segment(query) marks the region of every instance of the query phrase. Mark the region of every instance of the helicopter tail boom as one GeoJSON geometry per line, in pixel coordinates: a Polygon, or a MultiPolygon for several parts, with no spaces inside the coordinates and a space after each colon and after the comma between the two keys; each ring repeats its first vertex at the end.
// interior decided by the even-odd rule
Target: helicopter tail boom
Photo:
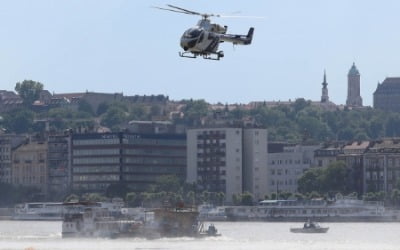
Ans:
{"type": "Polygon", "coordinates": [[[252,26],[249,30],[247,35],[243,35],[227,34],[221,34],[220,36],[220,40],[226,42],[230,42],[236,45],[236,44],[245,45],[250,45],[252,41],[254,32],[254,28],[252,26]]]}

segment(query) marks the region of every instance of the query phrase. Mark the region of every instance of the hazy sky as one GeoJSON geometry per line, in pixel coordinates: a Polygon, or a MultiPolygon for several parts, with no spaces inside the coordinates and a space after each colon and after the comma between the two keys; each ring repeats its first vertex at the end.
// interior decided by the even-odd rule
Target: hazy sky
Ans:
{"type": "Polygon", "coordinates": [[[382,82],[387,77],[400,76],[400,1],[396,0],[256,0],[170,0],[166,1],[132,0],[2,0],[0,6],[0,89],[13,90],[16,82],[28,79],[42,82],[47,90],[54,93],[91,91],[98,92],[122,92],[126,95],[139,95],[164,94],[174,100],[189,99],[204,99],[209,102],[236,103],[247,103],[251,101],[276,100],[293,100],[300,97],[312,100],[320,100],[324,68],[326,69],[330,100],[338,104],[344,104],[347,96],[347,73],[354,61],[361,74],[361,94],[365,105],[372,105],[372,96],[378,81],[382,82]],[[178,56],[180,37],[184,31],[197,23],[199,17],[174,13],[155,9],[149,6],[164,6],[170,4],[197,11],[209,13],[231,13],[239,11],[241,15],[265,16],[265,19],[240,19],[214,18],[214,22],[229,26],[228,33],[246,34],[249,27],[255,26],[255,33],[252,46],[234,46],[228,43],[221,44],[220,49],[224,50],[226,56],[220,61],[182,58],[178,56]]]}

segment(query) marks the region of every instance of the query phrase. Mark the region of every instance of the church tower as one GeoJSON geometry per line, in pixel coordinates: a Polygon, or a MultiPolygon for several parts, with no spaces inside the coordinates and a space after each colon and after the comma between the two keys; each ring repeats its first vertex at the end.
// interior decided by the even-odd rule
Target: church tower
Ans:
{"type": "Polygon", "coordinates": [[[328,84],[326,80],[326,72],[324,69],[324,74],[322,86],[323,86],[322,88],[321,103],[325,103],[329,102],[328,90],[327,86],[328,84]]]}
{"type": "Polygon", "coordinates": [[[347,96],[346,105],[350,107],[362,107],[362,99],[360,95],[360,74],[357,68],[354,62],[348,74],[348,92],[347,96]]]}

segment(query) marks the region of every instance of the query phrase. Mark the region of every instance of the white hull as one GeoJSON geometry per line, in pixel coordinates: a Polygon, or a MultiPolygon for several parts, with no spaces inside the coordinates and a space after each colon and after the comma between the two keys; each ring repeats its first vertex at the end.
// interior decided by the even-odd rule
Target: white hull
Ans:
{"type": "Polygon", "coordinates": [[[291,227],[290,232],[295,233],[326,233],[328,231],[329,227],[322,227],[318,228],[292,228],[291,227]]]}

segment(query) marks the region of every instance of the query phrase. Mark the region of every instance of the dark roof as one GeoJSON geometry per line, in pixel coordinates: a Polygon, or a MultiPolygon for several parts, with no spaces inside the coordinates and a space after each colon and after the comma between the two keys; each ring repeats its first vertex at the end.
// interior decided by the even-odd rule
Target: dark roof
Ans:
{"type": "Polygon", "coordinates": [[[360,74],[356,66],[355,67],[355,63],[354,62],[350,70],[349,71],[348,75],[351,76],[359,76],[360,74]]]}
{"type": "Polygon", "coordinates": [[[376,94],[397,95],[400,94],[400,77],[387,77],[382,83],[378,84],[376,91],[373,93],[376,94]]]}

